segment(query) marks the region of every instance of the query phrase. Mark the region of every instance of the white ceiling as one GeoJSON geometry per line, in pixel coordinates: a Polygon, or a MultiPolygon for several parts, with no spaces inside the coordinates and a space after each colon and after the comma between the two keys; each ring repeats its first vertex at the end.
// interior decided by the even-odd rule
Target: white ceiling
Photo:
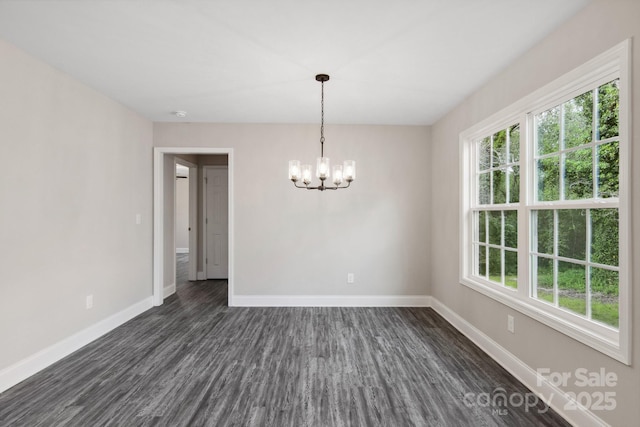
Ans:
{"type": "Polygon", "coordinates": [[[290,123],[314,123],[319,121],[320,84],[314,80],[315,73],[329,73],[332,79],[325,85],[326,123],[430,125],[486,81],[589,2],[585,0],[324,0],[237,0],[219,1],[171,0],[69,0],[0,0],[0,37],[73,76],[154,121],[290,123]],[[189,114],[182,120],[170,114],[179,109],[189,114]]]}

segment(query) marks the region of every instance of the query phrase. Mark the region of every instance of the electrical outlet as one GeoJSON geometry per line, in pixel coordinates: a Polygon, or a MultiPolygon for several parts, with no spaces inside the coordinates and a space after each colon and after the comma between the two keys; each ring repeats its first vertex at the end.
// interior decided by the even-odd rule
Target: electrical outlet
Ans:
{"type": "Polygon", "coordinates": [[[142,218],[141,214],[136,214],[135,221],[137,225],[140,225],[142,220],[142,218]]]}
{"type": "Polygon", "coordinates": [[[348,273],[347,278],[347,283],[352,284],[355,282],[355,278],[354,273],[348,273]]]}
{"type": "Polygon", "coordinates": [[[93,295],[88,295],[86,298],[86,309],[91,309],[93,306],[93,295]]]}
{"type": "Polygon", "coordinates": [[[515,333],[514,317],[510,315],[508,315],[507,318],[507,328],[509,332],[514,333],[515,333]]]}

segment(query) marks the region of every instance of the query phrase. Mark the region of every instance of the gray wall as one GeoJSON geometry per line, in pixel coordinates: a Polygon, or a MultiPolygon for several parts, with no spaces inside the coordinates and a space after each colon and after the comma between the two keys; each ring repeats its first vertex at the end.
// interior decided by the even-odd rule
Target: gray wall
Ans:
{"type": "Polygon", "coordinates": [[[429,129],[425,127],[397,126],[326,126],[325,154],[333,160],[353,159],[357,161],[357,179],[349,190],[324,192],[295,189],[287,177],[288,160],[295,158],[313,163],[319,154],[318,125],[243,125],[154,123],[154,145],[160,147],[229,147],[234,149],[235,221],[235,294],[243,295],[427,295],[429,247],[428,223],[429,174],[427,166],[429,155],[429,129]],[[346,274],[355,272],[356,284],[346,285],[346,274]]]}
{"type": "MultiPolygon", "coordinates": [[[[580,366],[596,372],[601,367],[618,374],[619,379],[616,391],[617,407],[616,411],[601,411],[596,414],[613,425],[627,426],[640,419],[640,369],[640,329],[636,316],[640,311],[640,290],[635,286],[633,298],[633,310],[636,314],[633,336],[633,362],[630,368],[576,341],[506,307],[458,283],[459,229],[459,172],[458,138],[460,132],[523,97],[627,38],[634,37],[633,58],[633,153],[632,183],[640,182],[640,150],[637,137],[640,126],[640,1],[617,0],[613,1],[596,1],[491,80],[432,127],[431,178],[432,183],[431,224],[432,249],[431,294],[534,369],[549,368],[553,371],[572,372],[580,366]],[[516,316],[516,334],[509,334],[506,329],[507,313],[516,316]]],[[[637,284],[640,277],[640,226],[633,229],[633,283],[637,284]]],[[[633,224],[640,224],[640,186],[633,185],[633,224]]],[[[577,388],[573,392],[585,391],[577,388]]]]}
{"type": "Polygon", "coordinates": [[[0,370],[150,296],[152,289],[152,123],[64,74],[0,40],[0,154],[3,178],[0,182],[0,356],[0,370]],[[85,309],[85,297],[90,294],[94,295],[94,309],[85,309]],[[135,214],[141,214],[142,225],[135,225],[135,214]]]}

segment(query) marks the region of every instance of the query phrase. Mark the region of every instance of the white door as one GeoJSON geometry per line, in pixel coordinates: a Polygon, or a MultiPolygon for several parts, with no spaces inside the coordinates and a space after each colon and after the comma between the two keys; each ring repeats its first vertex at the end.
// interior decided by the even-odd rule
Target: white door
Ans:
{"type": "Polygon", "coordinates": [[[206,275],[207,279],[228,279],[228,171],[227,167],[205,168],[206,213],[205,218],[206,246],[206,255],[205,259],[206,267],[206,275]]]}

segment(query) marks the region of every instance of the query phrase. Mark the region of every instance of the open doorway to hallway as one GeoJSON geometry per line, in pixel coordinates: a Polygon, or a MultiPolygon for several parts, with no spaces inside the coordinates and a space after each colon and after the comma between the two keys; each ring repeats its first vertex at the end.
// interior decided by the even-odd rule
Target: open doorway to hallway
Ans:
{"type": "Polygon", "coordinates": [[[228,279],[228,298],[230,306],[233,292],[233,165],[231,149],[185,148],[154,148],[154,305],[161,305],[166,297],[174,293],[186,268],[188,281],[200,281],[210,279],[228,279]],[[217,188],[214,192],[207,191],[207,182],[205,178],[213,180],[211,188],[217,188]],[[207,263],[220,266],[216,271],[207,268],[207,263]],[[179,165],[186,166],[187,171],[179,165]],[[225,191],[219,191],[223,186],[225,191]],[[214,211],[218,213],[211,216],[214,211]]]}

